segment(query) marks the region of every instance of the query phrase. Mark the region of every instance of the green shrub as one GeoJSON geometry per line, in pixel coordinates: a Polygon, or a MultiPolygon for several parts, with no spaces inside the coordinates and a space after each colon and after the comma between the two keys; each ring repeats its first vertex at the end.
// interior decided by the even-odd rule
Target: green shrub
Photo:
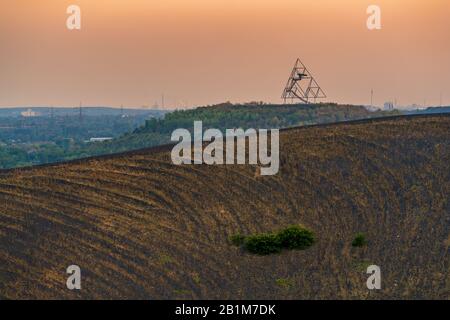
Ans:
{"type": "Polygon", "coordinates": [[[268,233],[246,236],[248,237],[239,234],[231,236],[229,239],[232,244],[238,246],[244,245],[244,248],[251,253],[262,255],[266,255],[274,253],[279,253],[282,249],[299,250],[303,250],[313,245],[315,241],[315,238],[313,232],[300,226],[295,225],[284,229],[276,233],[268,233]]]}
{"type": "Polygon", "coordinates": [[[355,237],[353,241],[352,242],[352,246],[355,247],[362,247],[366,245],[367,245],[367,241],[364,234],[362,233],[358,233],[355,237]]]}
{"type": "Polygon", "coordinates": [[[247,250],[252,253],[262,255],[266,255],[274,253],[278,253],[281,251],[282,247],[279,237],[275,234],[258,234],[260,235],[255,235],[247,237],[244,243],[247,250]]]}
{"type": "Polygon", "coordinates": [[[240,246],[244,244],[245,240],[246,237],[240,234],[235,234],[237,235],[232,235],[229,239],[231,243],[232,244],[236,246],[240,246]]]}
{"type": "Polygon", "coordinates": [[[299,226],[291,226],[287,228],[280,231],[277,235],[280,241],[283,248],[294,250],[303,250],[313,245],[315,241],[314,235],[311,231],[299,226]]]}

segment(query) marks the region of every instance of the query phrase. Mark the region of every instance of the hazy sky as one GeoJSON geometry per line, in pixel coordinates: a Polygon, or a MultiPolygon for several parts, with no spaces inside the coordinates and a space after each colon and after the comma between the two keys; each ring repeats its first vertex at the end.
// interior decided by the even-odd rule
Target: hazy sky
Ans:
{"type": "Polygon", "coordinates": [[[36,106],[40,105],[73,106],[82,101],[84,105],[139,106],[159,103],[163,92],[168,106],[211,104],[224,101],[241,102],[256,100],[279,102],[282,91],[295,59],[300,56],[329,96],[327,100],[343,103],[366,104],[370,103],[370,89],[374,88],[376,105],[395,98],[402,105],[415,103],[439,105],[441,91],[443,104],[450,104],[450,0],[174,0],[0,0],[0,106],[36,106]],[[369,4],[378,4],[382,10],[382,30],[370,32],[366,26],[366,10],[369,4]],[[66,8],[72,4],[80,5],[82,15],[82,27],[80,31],[69,31],[66,27],[66,8]]]}

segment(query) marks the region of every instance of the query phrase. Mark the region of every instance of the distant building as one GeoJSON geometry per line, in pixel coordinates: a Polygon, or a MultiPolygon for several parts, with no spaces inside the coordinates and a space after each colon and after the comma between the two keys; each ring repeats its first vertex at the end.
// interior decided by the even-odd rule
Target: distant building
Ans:
{"type": "Polygon", "coordinates": [[[28,109],[27,111],[21,112],[21,115],[24,117],[35,117],[40,115],[40,113],[32,111],[32,109],[28,109]]]}
{"type": "Polygon", "coordinates": [[[90,138],[89,142],[101,142],[108,141],[114,139],[111,137],[93,137],[95,138],[90,138]]]}
{"type": "Polygon", "coordinates": [[[425,108],[427,107],[416,104],[412,104],[410,107],[411,110],[420,110],[427,109],[425,108]]]}
{"type": "Polygon", "coordinates": [[[384,110],[385,110],[389,111],[394,110],[394,103],[392,102],[385,102],[384,105],[384,110]]]}
{"type": "Polygon", "coordinates": [[[364,106],[363,107],[367,110],[372,112],[375,111],[379,111],[380,109],[379,107],[366,105],[364,106]]]}

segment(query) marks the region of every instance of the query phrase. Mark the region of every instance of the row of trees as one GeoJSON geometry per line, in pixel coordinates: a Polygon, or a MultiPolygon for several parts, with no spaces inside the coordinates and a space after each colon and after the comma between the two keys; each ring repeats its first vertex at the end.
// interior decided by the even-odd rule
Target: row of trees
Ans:
{"type": "MultiPolygon", "coordinates": [[[[126,122],[122,123],[119,119],[112,120],[107,117],[94,121],[86,118],[84,128],[79,129],[75,138],[68,130],[72,130],[69,124],[65,127],[66,132],[58,133],[47,143],[26,144],[26,146],[14,146],[0,147],[0,167],[5,168],[75,159],[84,157],[121,152],[169,143],[171,134],[175,129],[184,128],[192,131],[194,121],[201,120],[205,130],[209,128],[216,128],[222,130],[233,128],[275,129],[322,123],[328,123],[388,115],[393,113],[379,112],[370,112],[359,106],[329,104],[309,105],[280,105],[256,104],[234,105],[230,103],[179,111],[166,114],[165,117],[147,119],[144,124],[133,131],[126,129],[126,122]],[[80,137],[117,135],[118,133],[122,135],[111,141],[87,144],[79,139],[80,137]],[[119,125],[114,121],[119,121],[119,125]]],[[[50,123],[41,127],[42,133],[35,133],[38,135],[55,129],[50,123]]],[[[136,123],[129,123],[127,128],[136,127],[136,123]]]]}

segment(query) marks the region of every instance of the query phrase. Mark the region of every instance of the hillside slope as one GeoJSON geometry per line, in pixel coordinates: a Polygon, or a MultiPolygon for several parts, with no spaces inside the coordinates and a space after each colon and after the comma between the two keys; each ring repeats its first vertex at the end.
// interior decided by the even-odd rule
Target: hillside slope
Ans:
{"type": "Polygon", "coordinates": [[[171,164],[169,149],[162,148],[69,163],[0,172],[0,298],[131,298],[154,299],[177,298],[228,298],[275,299],[364,298],[375,299],[398,298],[450,298],[449,244],[450,208],[448,197],[450,190],[450,117],[437,115],[373,120],[363,122],[301,128],[282,131],[280,138],[281,165],[279,175],[260,177],[255,166],[175,166],[171,164]],[[228,236],[270,231],[300,223],[312,229],[317,237],[317,243],[306,251],[287,251],[278,255],[254,256],[229,244],[228,236]],[[370,264],[380,265],[382,272],[382,291],[367,291],[365,267],[370,264]],[[66,290],[66,267],[74,263],[82,268],[82,291],[66,290]],[[364,248],[352,248],[351,241],[357,232],[365,232],[370,243],[364,248]]]}

